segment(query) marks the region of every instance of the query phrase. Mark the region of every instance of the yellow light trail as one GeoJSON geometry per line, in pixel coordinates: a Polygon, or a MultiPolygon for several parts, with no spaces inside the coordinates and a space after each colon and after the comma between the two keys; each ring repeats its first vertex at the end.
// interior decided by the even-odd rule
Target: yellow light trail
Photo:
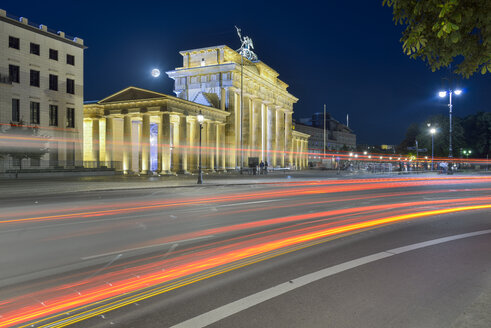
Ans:
{"type": "MultiPolygon", "coordinates": [[[[188,276],[263,254],[293,246],[297,246],[327,237],[371,228],[417,218],[474,210],[491,209],[491,204],[482,204],[480,205],[463,206],[397,215],[349,224],[345,225],[296,235],[258,243],[252,240],[247,247],[240,247],[232,250],[232,246],[225,247],[223,251],[204,258],[199,255],[198,259],[169,268],[164,271],[160,270],[140,275],[138,279],[134,278],[129,278],[113,281],[111,285],[97,286],[85,290],[79,295],[73,292],[68,295],[57,296],[51,293],[51,298],[43,298],[44,306],[37,304],[9,311],[2,314],[3,320],[0,327],[6,327],[37,319],[60,312],[66,311],[120,295],[126,294],[188,276]]],[[[111,309],[118,308],[114,304],[111,309]]]]}

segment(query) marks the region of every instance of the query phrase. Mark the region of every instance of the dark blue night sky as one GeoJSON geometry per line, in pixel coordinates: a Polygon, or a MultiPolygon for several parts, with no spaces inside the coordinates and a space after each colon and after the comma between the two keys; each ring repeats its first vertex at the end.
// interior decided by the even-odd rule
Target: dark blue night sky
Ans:
{"type": "MultiPolygon", "coordinates": [[[[393,25],[391,9],[382,7],[381,1],[222,1],[83,1],[3,1],[0,7],[15,15],[26,17],[33,21],[84,39],[88,48],[85,53],[85,100],[98,100],[131,85],[172,94],[173,81],[165,76],[155,79],[150,76],[150,70],[155,67],[165,71],[181,66],[182,58],[178,52],[182,50],[225,44],[236,50],[240,45],[233,25],[241,27],[244,35],[252,37],[258,58],[278,71],[281,79],[290,85],[289,91],[300,99],[294,108],[296,118],[305,117],[322,110],[325,102],[330,113],[344,123],[349,112],[350,126],[358,135],[357,143],[392,144],[400,142],[409,123],[422,120],[429,115],[448,112],[445,102],[436,96],[442,85],[442,78],[451,75],[446,71],[432,73],[423,62],[412,60],[403,54],[399,41],[401,28],[393,25]]],[[[463,116],[480,111],[490,111],[491,75],[482,76],[478,73],[469,80],[456,80],[454,83],[464,88],[465,93],[454,101],[455,116],[463,116]]]]}

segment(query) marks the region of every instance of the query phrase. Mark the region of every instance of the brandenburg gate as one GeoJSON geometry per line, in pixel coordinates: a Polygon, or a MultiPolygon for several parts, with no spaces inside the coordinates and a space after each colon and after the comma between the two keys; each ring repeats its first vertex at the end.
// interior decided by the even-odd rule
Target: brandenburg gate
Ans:
{"type": "Polygon", "coordinates": [[[288,167],[300,169],[307,166],[307,142],[309,135],[292,130],[293,104],[299,100],[287,91],[287,84],[278,79],[278,73],[259,60],[252,61],[226,46],[212,47],[182,51],[183,66],[167,73],[175,82],[173,96],[134,87],[127,88],[100,101],[84,105],[84,161],[89,161],[96,165],[113,167],[126,173],[185,173],[197,171],[200,127],[196,116],[201,113],[205,119],[202,130],[202,147],[203,169],[211,171],[222,170],[235,170],[242,167],[248,167],[248,158],[256,158],[260,161],[267,162],[269,167],[288,167]]]}

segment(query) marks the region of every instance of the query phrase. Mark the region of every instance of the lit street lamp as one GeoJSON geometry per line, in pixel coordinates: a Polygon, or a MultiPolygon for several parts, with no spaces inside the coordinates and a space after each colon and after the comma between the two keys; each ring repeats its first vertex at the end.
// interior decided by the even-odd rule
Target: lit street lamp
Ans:
{"type": "Polygon", "coordinates": [[[466,155],[467,160],[468,158],[468,157],[472,152],[472,150],[463,150],[463,154],[466,155]]]}
{"type": "Polygon", "coordinates": [[[434,151],[434,134],[436,133],[436,129],[435,128],[431,128],[430,131],[431,136],[432,140],[432,151],[431,166],[431,170],[433,170],[434,151]]]}
{"type": "Polygon", "coordinates": [[[204,117],[201,113],[201,110],[197,117],[197,120],[200,126],[199,131],[199,147],[198,166],[198,179],[197,184],[201,184],[203,183],[202,174],[202,160],[201,156],[202,136],[202,125],[204,121],[204,117]]]}
{"type": "Polygon", "coordinates": [[[449,109],[449,153],[448,157],[450,158],[453,157],[452,142],[452,94],[459,95],[462,93],[462,90],[458,89],[457,90],[441,91],[438,93],[439,97],[444,98],[448,93],[449,97],[449,105],[448,103],[449,109]]]}

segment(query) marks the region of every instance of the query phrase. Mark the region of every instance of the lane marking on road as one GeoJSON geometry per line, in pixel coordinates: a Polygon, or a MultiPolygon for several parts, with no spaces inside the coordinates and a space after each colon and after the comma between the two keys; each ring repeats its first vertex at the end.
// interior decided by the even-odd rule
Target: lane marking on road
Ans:
{"type": "Polygon", "coordinates": [[[400,247],[377,253],[346,262],[314,272],[261,291],[197,316],[173,326],[170,328],[188,328],[205,327],[240,312],[266,301],[311,283],[350,269],[351,269],[376,261],[396,255],[435,245],[457,240],[491,233],[491,229],[474,232],[445,237],[400,247]]]}
{"type": "Polygon", "coordinates": [[[81,260],[88,260],[111,255],[122,254],[126,252],[128,252],[157,247],[170,245],[182,243],[192,241],[203,239],[211,238],[215,236],[213,235],[209,235],[205,236],[202,236],[194,238],[180,240],[167,242],[165,243],[158,244],[139,247],[127,249],[120,250],[106,253],[88,256],[86,257],[82,257],[81,260]]]}
{"type": "Polygon", "coordinates": [[[235,203],[231,204],[217,205],[213,207],[229,207],[234,206],[247,205],[256,204],[273,202],[285,200],[283,199],[271,199],[271,200],[253,201],[249,202],[235,203]]]}

